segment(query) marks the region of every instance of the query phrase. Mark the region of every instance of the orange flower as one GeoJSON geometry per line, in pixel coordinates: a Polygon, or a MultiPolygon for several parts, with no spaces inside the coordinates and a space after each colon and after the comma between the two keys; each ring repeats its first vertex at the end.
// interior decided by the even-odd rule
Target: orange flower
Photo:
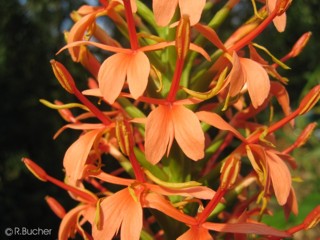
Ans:
{"type": "Polygon", "coordinates": [[[102,212],[99,223],[93,226],[93,230],[92,232],[94,239],[112,239],[115,234],[121,229],[120,235],[122,240],[139,240],[143,220],[142,213],[142,208],[151,208],[156,209],[181,222],[184,222],[189,225],[197,224],[194,218],[184,214],[172,206],[170,202],[162,196],[162,194],[167,195],[194,196],[209,199],[213,197],[214,191],[208,188],[200,186],[181,188],[172,189],[148,183],[140,183],[135,180],[116,177],[103,172],[100,172],[99,174],[92,176],[109,183],[129,186],[108,197],[107,197],[101,201],[98,212],[102,212]]]}
{"type": "Polygon", "coordinates": [[[197,116],[190,110],[183,106],[176,103],[171,104],[169,103],[166,105],[159,105],[159,107],[152,111],[147,118],[146,127],[145,152],[147,160],[154,164],[158,163],[165,153],[169,154],[174,138],[175,138],[180,147],[187,156],[193,160],[198,160],[204,157],[204,134],[197,116]]]}
{"type": "Polygon", "coordinates": [[[248,58],[241,58],[233,51],[232,62],[233,66],[231,71],[228,77],[228,81],[230,82],[230,86],[229,91],[230,96],[236,96],[245,85],[246,84],[252,104],[256,108],[263,104],[269,94],[270,90],[270,81],[267,73],[265,69],[258,63],[248,58]]]}
{"type": "Polygon", "coordinates": [[[291,190],[291,175],[289,170],[287,166],[281,158],[281,154],[270,148],[266,148],[262,146],[255,144],[247,145],[247,154],[250,161],[254,169],[257,173],[259,178],[260,183],[264,186],[265,190],[264,189],[265,194],[268,194],[272,185],[277,200],[280,205],[284,205],[288,200],[291,190]]]}
{"type": "Polygon", "coordinates": [[[179,4],[181,15],[188,15],[190,19],[190,23],[191,25],[195,25],[200,19],[202,11],[204,7],[206,1],[204,0],[196,0],[198,1],[190,0],[172,0],[168,1],[158,0],[153,0],[153,8],[154,14],[157,24],[161,26],[165,26],[168,25],[173,16],[177,6],[179,4]]]}

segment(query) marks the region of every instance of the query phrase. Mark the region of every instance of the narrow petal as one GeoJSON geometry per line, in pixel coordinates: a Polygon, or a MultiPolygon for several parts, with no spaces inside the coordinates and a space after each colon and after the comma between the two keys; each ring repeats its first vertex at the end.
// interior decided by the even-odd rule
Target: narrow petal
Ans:
{"type": "Polygon", "coordinates": [[[241,67],[240,60],[236,52],[234,52],[232,58],[232,63],[233,65],[231,70],[228,76],[228,81],[230,81],[230,88],[229,93],[231,97],[233,97],[240,93],[240,92],[244,85],[245,81],[245,74],[242,69],[241,67]]]}
{"type": "Polygon", "coordinates": [[[179,240],[211,240],[214,238],[210,235],[209,230],[201,226],[191,226],[190,229],[178,238],[176,239],[179,240]]]}
{"type": "Polygon", "coordinates": [[[175,195],[189,197],[194,197],[200,199],[211,199],[214,197],[215,191],[207,187],[203,186],[187,187],[189,188],[174,189],[161,186],[152,184],[151,184],[147,186],[149,187],[151,191],[156,192],[162,195],[166,195],[168,196],[175,195]]]}
{"type": "Polygon", "coordinates": [[[196,219],[190,216],[183,213],[172,206],[169,201],[168,202],[165,198],[158,194],[154,193],[150,193],[145,196],[143,207],[146,207],[156,209],[177,220],[185,223],[188,225],[193,225],[197,224],[197,223],[196,219]]]}
{"type": "Polygon", "coordinates": [[[171,145],[173,140],[174,134],[173,124],[171,118],[171,113],[169,107],[160,105],[159,107],[152,111],[149,115],[147,119],[146,125],[145,140],[145,152],[147,160],[153,164],[158,163],[163,156],[166,151],[171,145]]]}
{"type": "Polygon", "coordinates": [[[206,0],[179,0],[179,4],[181,15],[188,15],[190,18],[190,24],[193,25],[194,25],[199,22],[204,7],[206,2],[206,0]]]}
{"type": "Polygon", "coordinates": [[[156,21],[158,25],[163,26],[164,26],[168,25],[170,21],[174,14],[176,8],[178,4],[178,0],[162,1],[164,0],[153,0],[153,10],[155,18],[156,21]]]}
{"type": "Polygon", "coordinates": [[[270,89],[270,81],[267,73],[263,67],[261,65],[254,61],[250,59],[246,58],[240,58],[241,65],[244,70],[246,74],[246,79],[248,86],[248,90],[252,103],[255,108],[259,107],[265,100],[268,97],[270,89]]]}
{"type": "Polygon", "coordinates": [[[130,93],[132,94],[133,98],[137,99],[137,98],[141,96],[145,90],[147,86],[149,74],[150,72],[150,63],[148,57],[142,51],[138,51],[130,55],[130,61],[127,68],[127,79],[129,86],[130,93]]]}
{"type": "Polygon", "coordinates": [[[281,237],[290,237],[291,235],[283,231],[280,231],[264,224],[258,223],[229,223],[225,224],[221,223],[211,223],[207,222],[203,224],[203,228],[204,227],[208,229],[220,232],[236,233],[240,233],[249,234],[249,233],[263,235],[281,237]]]}
{"type": "Polygon", "coordinates": [[[267,157],[267,163],[269,167],[270,171],[270,175],[277,200],[280,205],[284,205],[287,201],[291,188],[291,175],[289,170],[287,166],[283,161],[278,155],[271,151],[266,151],[267,157]]]}
{"type": "Polygon", "coordinates": [[[233,127],[228,123],[221,117],[217,114],[212,112],[202,111],[199,112],[196,113],[196,114],[199,119],[200,120],[209,124],[221,130],[226,130],[231,132],[241,140],[244,142],[247,140],[233,127]]]}
{"type": "Polygon", "coordinates": [[[71,238],[75,235],[76,231],[76,227],[80,212],[84,210],[84,209],[88,207],[85,205],[80,205],[76,207],[68,212],[63,218],[60,225],[58,235],[59,239],[64,240],[70,239],[71,238]]]}
{"type": "Polygon", "coordinates": [[[228,51],[220,39],[218,35],[216,32],[214,32],[216,31],[208,26],[197,23],[194,27],[205,37],[218,48],[221,49],[226,52],[228,51]]]}
{"type": "Polygon", "coordinates": [[[105,60],[102,64],[98,74],[99,87],[103,97],[107,101],[112,105],[116,99],[119,95],[121,91],[125,81],[127,70],[128,64],[130,63],[130,59],[127,54],[117,53],[110,57],[105,60]]]}
{"type": "MultiPolygon", "coordinates": [[[[90,14],[88,15],[83,17],[78,21],[74,24],[69,33],[67,37],[67,42],[70,43],[83,40],[85,33],[91,24],[95,21],[96,15],[97,14],[90,14]]],[[[72,47],[74,48],[69,48],[69,52],[74,62],[75,61],[79,61],[79,57],[80,47],[72,47]]]]}
{"type": "Polygon", "coordinates": [[[188,157],[195,161],[200,159],[204,157],[204,143],[205,141],[203,132],[199,121],[195,113],[183,106],[179,105],[174,105],[172,108],[172,118],[174,126],[174,130],[175,138],[183,151],[188,157]]]}
{"type": "Polygon", "coordinates": [[[85,164],[90,150],[91,150],[92,146],[98,135],[99,134],[101,133],[102,129],[96,129],[91,131],[90,131],[83,135],[69,147],[65,154],[63,162],[64,167],[66,172],[66,176],[68,179],[68,183],[73,185],[74,184],[80,179],[81,179],[83,172],[83,168],[85,164]]]}

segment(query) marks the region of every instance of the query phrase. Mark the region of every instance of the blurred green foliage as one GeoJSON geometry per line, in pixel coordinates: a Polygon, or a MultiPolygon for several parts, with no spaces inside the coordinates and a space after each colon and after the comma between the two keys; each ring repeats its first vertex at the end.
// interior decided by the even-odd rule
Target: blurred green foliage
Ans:
{"type": "MultiPolygon", "coordinates": [[[[1,109],[0,142],[1,146],[0,163],[0,213],[1,217],[0,230],[3,237],[5,227],[40,227],[53,229],[53,240],[57,235],[57,231],[60,221],[51,211],[44,201],[46,195],[55,196],[68,209],[74,204],[65,192],[53,186],[39,181],[27,171],[19,159],[23,157],[30,157],[43,167],[52,175],[63,180],[62,161],[64,152],[76,137],[76,133],[69,131],[55,141],[51,140],[53,135],[64,123],[56,112],[45,107],[38,102],[41,97],[51,101],[58,99],[67,102],[73,99],[66,95],[54,78],[49,61],[64,43],[62,31],[70,27],[69,12],[81,5],[82,1],[50,0],[12,0],[0,2],[1,19],[0,24],[0,69],[1,109]]],[[[265,46],[279,58],[286,54],[291,48],[294,43],[304,32],[311,31],[313,35],[309,43],[301,55],[295,59],[289,60],[288,64],[292,69],[281,73],[290,79],[288,87],[293,107],[297,106],[301,95],[313,86],[320,83],[320,60],[319,56],[320,48],[320,16],[317,11],[320,7],[319,0],[306,0],[302,1],[294,1],[288,12],[288,23],[286,31],[279,35],[271,25],[257,42],[265,46]]],[[[318,164],[320,131],[317,131],[306,146],[294,154],[299,164],[299,169],[294,173],[298,176],[307,179],[305,183],[295,184],[300,202],[306,205],[299,210],[303,218],[311,207],[319,202],[319,167],[313,167],[318,164]],[[303,191],[308,185],[308,192],[303,191]]],[[[313,121],[320,123],[319,118],[320,111],[319,106],[306,117],[297,120],[297,131],[301,131],[308,122],[313,121]]],[[[75,76],[85,81],[82,72],[64,54],[58,57],[71,71],[75,76]]],[[[241,16],[240,23],[248,17],[252,10],[249,1],[242,1],[241,16]]],[[[283,135],[284,140],[292,143],[299,132],[291,132],[283,135]]],[[[238,22],[228,21],[222,27],[226,29],[231,26],[236,27],[238,22]]],[[[287,223],[283,219],[276,223],[280,227],[287,223]]],[[[274,225],[274,221],[266,219],[266,222],[274,225]]],[[[281,208],[276,214],[282,215],[281,208]]],[[[221,27],[218,32],[224,32],[221,27]]]]}

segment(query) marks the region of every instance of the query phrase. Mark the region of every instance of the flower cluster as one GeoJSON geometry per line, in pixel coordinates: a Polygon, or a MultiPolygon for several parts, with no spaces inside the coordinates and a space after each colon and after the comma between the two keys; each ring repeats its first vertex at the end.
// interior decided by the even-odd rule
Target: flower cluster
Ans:
{"type": "Polygon", "coordinates": [[[289,237],[298,231],[308,229],[316,225],[320,219],[320,206],[314,209],[300,225],[286,230],[278,230],[261,223],[263,215],[270,214],[269,201],[274,197],[279,205],[283,207],[285,216],[299,213],[290,170],[298,165],[289,153],[304,144],[316,126],[313,122],[303,131],[294,144],[283,150],[279,149],[275,132],[289,123],[294,128],[294,119],[310,111],[320,98],[320,85],[313,88],[303,99],[297,109],[291,111],[288,93],[285,87],[286,79],[279,74],[277,68],[289,68],[284,62],[300,53],[312,34],[304,33],[287,55],[279,59],[254,41],[272,23],[280,33],[286,29],[286,10],[290,7],[291,0],[271,0],[252,2],[253,17],[237,29],[224,41],[216,31],[240,0],[216,1],[194,0],[153,1],[148,3],[138,0],[99,0],[99,6],[84,5],[71,14],[74,24],[69,32],[65,33],[67,43],[58,53],[68,51],[73,61],[82,65],[90,75],[87,89],[78,90],[78,83],[61,63],[55,60],[51,61],[53,72],[63,88],[78,99],[80,103],[69,103],[41,101],[45,105],[58,110],[67,123],[56,133],[55,138],[68,128],[82,131],[79,137],[67,150],[63,160],[65,179],[61,181],[51,176],[33,161],[27,158],[22,159],[26,166],[42,181],[48,181],[66,190],[78,204],[68,212],[52,197],[45,198],[53,211],[62,219],[58,239],[67,239],[78,234],[85,239],[111,239],[119,235],[122,240],[155,239],[206,240],[218,237],[244,239],[248,234],[252,237],[263,236],[267,239],[279,239],[289,237]],[[274,99],[283,111],[283,118],[277,121],[264,121],[268,109],[274,99]],[[122,39],[115,39],[111,33],[98,24],[102,21],[108,22],[122,39]],[[72,108],[79,108],[84,111],[79,115],[74,115],[72,108]],[[209,20],[203,16],[212,16],[209,20]]]}

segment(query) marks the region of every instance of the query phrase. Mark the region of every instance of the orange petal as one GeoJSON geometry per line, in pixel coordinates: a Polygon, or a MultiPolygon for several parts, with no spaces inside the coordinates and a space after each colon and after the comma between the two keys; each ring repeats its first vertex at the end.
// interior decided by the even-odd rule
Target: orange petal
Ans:
{"type": "Polygon", "coordinates": [[[291,188],[291,175],[289,170],[287,166],[279,156],[275,153],[271,151],[266,151],[267,157],[267,163],[269,167],[270,171],[270,175],[272,182],[272,183],[277,200],[280,205],[284,205],[287,201],[291,188]]]}
{"type": "Polygon", "coordinates": [[[75,235],[76,231],[77,221],[78,221],[80,212],[84,210],[84,209],[88,207],[87,205],[80,205],[76,207],[68,212],[63,218],[60,225],[58,235],[58,239],[68,239],[71,237],[72,239],[75,235]]]}
{"type": "Polygon", "coordinates": [[[201,111],[196,113],[197,116],[200,120],[205,122],[221,130],[226,130],[231,132],[241,140],[244,142],[247,140],[234,128],[221,117],[217,114],[212,112],[201,111]]]}
{"type": "Polygon", "coordinates": [[[111,240],[115,234],[119,231],[121,225],[121,239],[139,240],[142,227],[142,208],[140,203],[135,201],[130,194],[128,188],[119,191],[111,196],[106,198],[102,201],[100,206],[103,212],[102,229],[98,229],[94,224],[92,231],[93,239],[100,239],[111,240]]]}
{"type": "Polygon", "coordinates": [[[248,90],[253,106],[256,108],[262,104],[268,96],[269,95],[270,87],[270,81],[267,73],[263,67],[261,65],[254,61],[250,59],[246,58],[240,58],[241,65],[244,70],[246,74],[246,79],[248,86],[248,90]]]}
{"type": "Polygon", "coordinates": [[[209,230],[201,226],[191,226],[190,229],[178,238],[176,239],[179,240],[196,240],[194,239],[201,240],[211,240],[214,238],[210,235],[209,230]]]}
{"type": "Polygon", "coordinates": [[[283,231],[280,231],[264,224],[258,223],[229,223],[225,224],[221,223],[211,223],[207,222],[203,224],[203,228],[204,227],[211,230],[220,232],[239,233],[247,234],[250,233],[262,235],[274,236],[281,237],[290,237],[291,235],[283,231]]]}
{"type": "Polygon", "coordinates": [[[143,207],[144,206],[145,207],[156,209],[177,220],[185,223],[188,225],[193,225],[197,224],[197,220],[192,217],[183,213],[172,206],[169,201],[168,202],[165,198],[158,194],[154,193],[150,193],[145,196],[143,207]]]}
{"type": "Polygon", "coordinates": [[[98,74],[99,87],[104,98],[107,101],[112,105],[116,99],[119,95],[121,91],[124,84],[128,66],[130,63],[130,57],[126,54],[121,53],[117,53],[110,57],[105,60],[102,64],[98,74]]]}
{"type": "Polygon", "coordinates": [[[271,83],[271,87],[270,91],[277,99],[282,109],[286,116],[287,116],[291,113],[290,102],[289,96],[287,91],[285,87],[281,84],[277,82],[272,81],[271,83]]]}
{"type": "Polygon", "coordinates": [[[214,197],[215,191],[207,187],[203,186],[187,187],[189,188],[174,189],[157,185],[151,184],[147,184],[150,190],[154,192],[156,192],[162,195],[166,195],[168,196],[175,195],[189,197],[193,197],[201,199],[211,199],[214,197]]]}
{"type": "Polygon", "coordinates": [[[83,168],[86,162],[88,155],[97,136],[97,135],[101,133],[102,129],[97,129],[89,132],[79,137],[79,139],[72,144],[68,149],[65,154],[63,162],[64,167],[66,171],[66,176],[68,179],[68,183],[72,185],[77,183],[76,182],[80,179],[81,179],[83,172],[83,168]]]}
{"type": "MultiPolygon", "coordinates": [[[[181,15],[188,15],[190,18],[190,24],[193,25],[194,25],[199,22],[204,7],[206,2],[206,0],[179,0],[179,4],[181,15]]],[[[162,1],[167,3],[169,1],[162,1]]]]}
{"type": "Polygon", "coordinates": [[[230,88],[229,92],[231,97],[233,97],[238,94],[239,94],[241,90],[243,87],[245,80],[245,75],[241,67],[240,60],[238,56],[234,50],[232,58],[232,63],[233,65],[231,70],[228,76],[228,80],[230,81],[230,88]]]}
{"type": "MultiPolygon", "coordinates": [[[[283,32],[285,30],[286,24],[286,15],[284,12],[282,15],[278,16],[273,19],[273,22],[276,28],[279,32],[283,32]]],[[[267,7],[270,14],[273,10],[274,10],[276,6],[277,0],[267,0],[267,7]]]]}
{"type": "Polygon", "coordinates": [[[153,0],[153,10],[155,18],[156,21],[158,25],[163,26],[164,26],[168,25],[170,21],[174,14],[176,8],[178,4],[178,0],[162,1],[164,0],[153,0]]]}
{"type": "MultiPolygon", "coordinates": [[[[74,24],[69,33],[68,32],[67,41],[68,43],[72,43],[78,41],[84,40],[84,37],[85,33],[91,24],[95,21],[96,17],[96,13],[92,13],[94,14],[90,14],[83,17],[78,21],[74,24]]],[[[74,61],[78,62],[80,59],[79,60],[80,47],[75,47],[73,48],[69,48],[69,52],[73,60],[74,61]]]]}
{"type": "Polygon", "coordinates": [[[149,115],[147,119],[145,137],[146,135],[145,146],[145,152],[147,160],[154,164],[158,163],[163,156],[165,152],[170,150],[173,140],[174,136],[174,132],[173,125],[171,118],[171,114],[170,110],[168,106],[159,105],[159,107],[152,111],[149,115]]]}
{"type": "Polygon", "coordinates": [[[195,113],[183,106],[179,105],[174,105],[172,108],[172,118],[174,126],[174,135],[176,140],[183,151],[188,157],[195,161],[200,159],[204,157],[204,143],[205,141],[203,132],[199,121],[195,113]]]}
{"type": "Polygon", "coordinates": [[[136,99],[142,95],[146,88],[147,87],[148,79],[150,71],[150,63],[148,57],[142,51],[138,51],[130,55],[130,62],[128,63],[127,70],[127,79],[129,86],[130,92],[135,99],[136,99]]]}
{"type": "Polygon", "coordinates": [[[220,39],[217,33],[213,29],[208,26],[197,23],[194,27],[205,37],[218,48],[224,50],[222,51],[227,52],[227,50],[226,48],[220,39]]]}

